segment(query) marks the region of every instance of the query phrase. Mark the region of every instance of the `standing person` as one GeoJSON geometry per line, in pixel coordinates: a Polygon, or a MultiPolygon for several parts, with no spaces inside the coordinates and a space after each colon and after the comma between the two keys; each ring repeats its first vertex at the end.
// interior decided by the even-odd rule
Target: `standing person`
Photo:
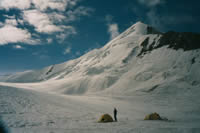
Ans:
{"type": "Polygon", "coordinates": [[[117,122],[117,110],[118,109],[114,108],[114,112],[113,110],[115,122],[117,122]]]}

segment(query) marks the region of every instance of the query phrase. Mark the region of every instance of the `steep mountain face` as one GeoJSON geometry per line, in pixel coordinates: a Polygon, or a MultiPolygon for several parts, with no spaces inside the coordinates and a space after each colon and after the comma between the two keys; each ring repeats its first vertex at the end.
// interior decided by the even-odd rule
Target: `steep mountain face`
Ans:
{"type": "Polygon", "coordinates": [[[176,49],[174,50],[183,49],[185,51],[193,50],[198,49],[200,48],[200,34],[196,33],[184,32],[186,33],[181,33],[170,31],[169,32],[162,34],[161,38],[159,39],[159,43],[157,44],[156,45],[155,41],[150,44],[149,43],[149,38],[145,38],[147,39],[141,44],[143,47],[140,54],[139,55],[145,54],[146,52],[151,51],[154,49],[156,49],[162,47],[166,45],[169,48],[176,49]],[[149,47],[146,46],[149,45],[149,47]]]}
{"type": "Polygon", "coordinates": [[[180,89],[188,91],[188,88],[193,88],[197,89],[200,85],[200,69],[199,71],[200,63],[200,34],[194,33],[181,33],[173,32],[161,33],[152,27],[140,22],[138,22],[124,32],[101,48],[93,50],[77,59],[60,64],[47,67],[41,70],[23,72],[1,78],[1,81],[26,83],[27,87],[33,88],[36,87],[40,89],[54,91],[66,94],[88,94],[92,93],[117,94],[122,94],[127,95],[138,92],[151,93],[156,93],[157,88],[159,88],[159,93],[177,93],[180,89]],[[172,89],[176,87],[176,90],[172,89]]]}

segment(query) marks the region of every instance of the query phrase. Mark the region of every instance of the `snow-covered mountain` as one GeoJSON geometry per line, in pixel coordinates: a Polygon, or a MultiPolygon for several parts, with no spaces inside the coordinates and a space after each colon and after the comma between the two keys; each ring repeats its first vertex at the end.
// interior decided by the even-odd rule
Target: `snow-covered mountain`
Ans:
{"type": "Polygon", "coordinates": [[[0,80],[6,82],[13,82],[20,87],[24,86],[28,88],[37,88],[43,90],[47,90],[54,91],[65,94],[82,94],[101,93],[113,95],[130,95],[137,92],[156,92],[159,87],[159,93],[178,93],[180,89],[186,91],[190,88],[199,88],[200,84],[200,41],[200,35],[196,33],[182,33],[172,32],[162,33],[152,27],[140,22],[137,22],[117,37],[109,42],[103,47],[99,49],[95,49],[82,56],[79,58],[60,64],[50,66],[40,70],[27,71],[8,76],[2,77],[0,80]]]}

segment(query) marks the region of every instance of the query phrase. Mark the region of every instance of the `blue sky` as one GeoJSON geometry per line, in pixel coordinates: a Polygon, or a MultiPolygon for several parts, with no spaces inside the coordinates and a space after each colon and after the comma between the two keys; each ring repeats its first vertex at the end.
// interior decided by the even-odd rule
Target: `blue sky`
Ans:
{"type": "Polygon", "coordinates": [[[200,19],[199,10],[200,0],[117,0],[40,0],[0,0],[0,75],[15,72],[33,69],[39,69],[48,65],[60,63],[76,58],[93,49],[101,47],[104,45],[110,40],[138,21],[141,21],[154,27],[163,32],[171,30],[182,32],[200,32],[200,24],[199,26],[200,19]]]}

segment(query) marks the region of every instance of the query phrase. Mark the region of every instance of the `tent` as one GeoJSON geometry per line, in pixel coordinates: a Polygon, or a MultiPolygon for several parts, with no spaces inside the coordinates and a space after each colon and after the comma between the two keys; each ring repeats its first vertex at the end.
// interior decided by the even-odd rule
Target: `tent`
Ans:
{"type": "Polygon", "coordinates": [[[108,114],[103,114],[98,121],[99,122],[105,123],[108,122],[113,122],[113,118],[108,114]]]}
{"type": "Polygon", "coordinates": [[[144,120],[162,120],[162,119],[159,114],[155,112],[156,113],[152,113],[146,116],[145,116],[144,120]]]}

